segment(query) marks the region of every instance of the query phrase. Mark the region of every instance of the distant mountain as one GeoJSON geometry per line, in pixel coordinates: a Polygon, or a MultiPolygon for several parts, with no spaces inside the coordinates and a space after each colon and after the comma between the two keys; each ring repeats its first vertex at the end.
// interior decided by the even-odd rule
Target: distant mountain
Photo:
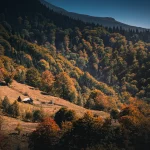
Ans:
{"type": "Polygon", "coordinates": [[[69,12],[59,7],[55,6],[50,3],[45,1],[46,0],[40,0],[42,4],[46,5],[48,8],[54,11],[70,17],[74,19],[83,21],[84,22],[97,24],[101,25],[105,27],[121,27],[126,30],[132,29],[130,30],[136,30],[138,29],[139,31],[148,30],[146,29],[141,27],[137,27],[125,24],[115,20],[114,18],[108,17],[97,17],[81,14],[76,13],[72,12],[69,12]]]}

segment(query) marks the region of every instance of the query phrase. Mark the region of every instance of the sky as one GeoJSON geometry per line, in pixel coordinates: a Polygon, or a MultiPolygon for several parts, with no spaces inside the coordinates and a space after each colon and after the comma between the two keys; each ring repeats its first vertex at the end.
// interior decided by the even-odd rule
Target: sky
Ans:
{"type": "Polygon", "coordinates": [[[112,17],[121,22],[124,23],[131,25],[140,27],[149,28],[150,30],[150,0],[45,0],[56,6],[58,6],[65,9],[66,10],[72,12],[80,13],[81,14],[85,14],[93,16],[104,17],[112,17]]]}

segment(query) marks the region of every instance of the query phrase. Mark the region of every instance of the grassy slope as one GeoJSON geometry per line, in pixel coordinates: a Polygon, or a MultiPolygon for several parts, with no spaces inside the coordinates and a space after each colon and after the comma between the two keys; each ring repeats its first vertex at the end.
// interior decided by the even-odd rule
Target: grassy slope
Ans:
{"type": "MultiPolygon", "coordinates": [[[[16,81],[13,81],[11,87],[5,86],[0,86],[0,97],[3,98],[6,94],[10,100],[11,104],[12,103],[20,96],[22,97],[20,98],[31,97],[32,97],[34,101],[34,105],[24,104],[25,103],[20,103],[21,110],[36,109],[41,107],[41,105],[42,105],[44,111],[50,115],[54,115],[56,111],[57,111],[63,106],[73,110],[75,110],[75,111],[80,118],[84,113],[88,111],[88,110],[82,107],[78,106],[60,98],[46,95],[41,94],[41,91],[38,90],[24,84],[17,83],[16,81]],[[56,105],[50,105],[46,104],[51,100],[53,100],[55,104],[56,105]],[[29,95],[30,96],[26,96],[24,95],[25,93],[29,95]],[[45,102],[45,104],[42,104],[41,103],[41,102],[45,102]]],[[[8,146],[5,149],[13,150],[18,148],[16,147],[18,146],[23,150],[28,150],[28,138],[25,136],[24,136],[27,132],[27,134],[31,133],[35,129],[38,124],[39,123],[36,123],[24,122],[18,119],[12,118],[5,116],[3,116],[3,120],[2,131],[5,133],[7,141],[6,145],[8,146]],[[21,135],[17,135],[17,133],[15,130],[16,127],[18,123],[20,123],[22,127],[22,131],[21,135]]],[[[109,116],[109,114],[101,111],[97,111],[91,110],[93,113],[99,115],[104,118],[108,116],[109,116]]]]}
{"type": "MultiPolygon", "coordinates": [[[[20,98],[30,97],[34,100],[34,104],[33,106],[28,104],[24,104],[20,103],[20,107],[23,109],[34,109],[42,106],[45,112],[51,115],[55,115],[53,114],[60,109],[63,106],[73,110],[80,116],[81,116],[85,113],[83,112],[87,112],[88,110],[82,107],[76,105],[60,98],[47,95],[44,95],[40,93],[42,92],[38,90],[24,84],[16,83],[18,82],[14,81],[13,82],[11,86],[11,87],[4,86],[0,86],[0,97],[3,98],[6,94],[12,103],[14,101],[20,96],[22,97],[20,98]],[[55,104],[56,105],[48,105],[48,101],[49,103],[52,99],[55,104]],[[24,96],[25,93],[29,95],[30,96],[24,96]],[[40,103],[42,102],[45,102],[45,104],[40,103]]],[[[105,118],[105,117],[110,116],[106,113],[101,111],[97,111],[91,110],[92,112],[101,116],[105,118]]]]}
{"type": "Polygon", "coordinates": [[[3,116],[3,120],[2,131],[4,133],[6,140],[2,144],[7,146],[4,146],[4,150],[6,149],[6,150],[10,149],[8,150],[13,150],[17,149],[18,145],[19,146],[21,150],[28,150],[28,137],[24,135],[31,133],[34,129],[35,131],[35,129],[38,124],[36,123],[34,123],[24,122],[14,118],[6,117],[8,116],[3,116]],[[16,127],[19,122],[22,128],[22,131],[20,135],[19,136],[15,130],[16,127]]]}

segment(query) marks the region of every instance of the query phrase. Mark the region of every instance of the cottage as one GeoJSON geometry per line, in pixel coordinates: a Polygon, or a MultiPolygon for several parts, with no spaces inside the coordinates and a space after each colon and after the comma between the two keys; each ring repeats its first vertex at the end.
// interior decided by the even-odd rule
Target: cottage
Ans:
{"type": "Polygon", "coordinates": [[[30,98],[26,98],[21,101],[24,103],[33,104],[33,100],[30,98]]]}
{"type": "Polygon", "coordinates": [[[7,85],[5,81],[0,81],[0,86],[6,86],[7,85]]]}

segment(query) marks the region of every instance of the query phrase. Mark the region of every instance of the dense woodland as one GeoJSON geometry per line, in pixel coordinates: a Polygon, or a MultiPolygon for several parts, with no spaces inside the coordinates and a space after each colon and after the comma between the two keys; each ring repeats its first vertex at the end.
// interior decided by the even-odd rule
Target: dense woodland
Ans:
{"type": "MultiPolygon", "coordinates": [[[[150,143],[150,132],[147,127],[149,124],[150,110],[149,106],[150,100],[150,31],[145,30],[144,32],[134,31],[126,31],[119,27],[112,29],[93,24],[84,23],[79,20],[74,20],[66,16],[59,14],[48,9],[37,0],[30,0],[22,1],[18,0],[10,1],[5,0],[0,7],[0,81],[5,81],[7,85],[10,85],[13,79],[21,83],[27,84],[37,88],[51,95],[57,96],[76,104],[91,109],[112,112],[117,109],[122,110],[118,118],[121,125],[118,127],[113,127],[107,123],[108,119],[104,122],[100,119],[87,114],[82,118],[64,125],[65,131],[62,130],[60,124],[56,125],[54,121],[48,119],[40,125],[30,138],[34,140],[34,136],[47,128],[41,129],[45,124],[51,122],[49,127],[56,131],[51,133],[55,141],[48,141],[53,143],[50,145],[55,149],[62,145],[67,145],[66,149],[104,149],[108,143],[108,150],[112,147],[129,149],[140,149],[141,145],[145,150],[150,143]],[[87,136],[80,135],[82,129],[86,130],[87,136]],[[88,138],[89,134],[98,138],[99,140],[92,139],[92,137],[88,138]],[[59,141],[57,136],[62,137],[59,141]],[[82,145],[78,144],[83,140],[82,145]],[[141,128],[145,124],[145,129],[141,128]],[[142,142],[136,145],[138,141],[142,142]],[[109,133],[107,138],[105,135],[109,133]]],[[[29,145],[36,150],[37,145],[32,143],[29,145]]]]}

